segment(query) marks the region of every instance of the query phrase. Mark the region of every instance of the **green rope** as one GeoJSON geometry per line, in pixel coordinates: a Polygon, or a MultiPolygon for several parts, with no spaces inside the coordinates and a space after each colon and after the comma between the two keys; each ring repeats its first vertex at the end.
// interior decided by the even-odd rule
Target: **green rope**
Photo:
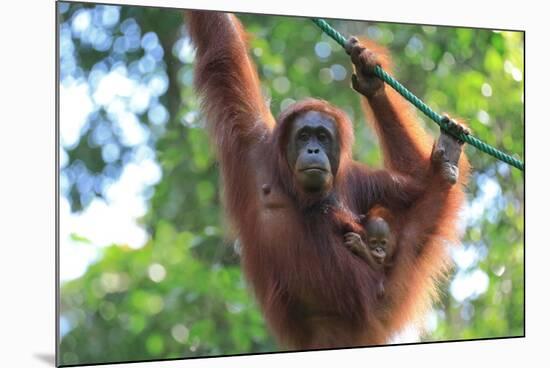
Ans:
{"type": "MultiPolygon", "coordinates": [[[[458,134],[447,129],[445,118],[433,110],[426,104],[386,72],[380,66],[376,66],[374,71],[375,75],[389,85],[448,133],[461,140],[494,157],[522,171],[524,170],[524,166],[523,162],[497,149],[473,136],[462,133],[458,134]]],[[[312,18],[312,21],[324,31],[328,35],[344,48],[347,42],[343,35],[330,26],[327,22],[321,19],[312,18]]]]}

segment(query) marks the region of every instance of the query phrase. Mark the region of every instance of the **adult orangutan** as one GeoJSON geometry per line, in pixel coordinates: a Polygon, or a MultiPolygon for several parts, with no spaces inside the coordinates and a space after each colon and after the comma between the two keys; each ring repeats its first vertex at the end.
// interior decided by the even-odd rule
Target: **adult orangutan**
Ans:
{"type": "MultiPolygon", "coordinates": [[[[456,240],[455,222],[462,201],[468,168],[465,158],[460,156],[462,143],[443,133],[435,144],[413,119],[405,102],[373,75],[373,69],[378,63],[388,69],[387,58],[376,54],[352,37],[347,48],[354,65],[353,88],[363,95],[381,143],[385,161],[385,170],[372,170],[351,158],[353,138],[352,124],[343,112],[322,100],[310,99],[295,103],[274,120],[261,93],[257,74],[247,51],[246,37],[241,24],[233,15],[218,12],[190,11],[187,15],[188,28],[196,50],[195,87],[202,100],[202,107],[213,142],[217,149],[223,181],[226,209],[242,245],[242,266],[270,328],[282,345],[295,349],[323,348],[383,344],[428,306],[434,295],[434,282],[448,267],[448,258],[442,242],[456,240]],[[391,230],[397,238],[397,248],[392,256],[392,267],[384,279],[384,296],[378,296],[379,272],[344,246],[344,234],[357,226],[357,214],[365,214],[375,206],[382,206],[390,212],[395,220],[391,230]]],[[[451,123],[454,128],[466,132],[459,124],[451,123]]]]}

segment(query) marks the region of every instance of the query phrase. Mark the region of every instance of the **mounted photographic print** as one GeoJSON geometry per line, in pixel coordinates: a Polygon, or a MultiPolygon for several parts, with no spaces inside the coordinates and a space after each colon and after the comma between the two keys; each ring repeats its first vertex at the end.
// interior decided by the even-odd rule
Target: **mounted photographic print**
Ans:
{"type": "Polygon", "coordinates": [[[64,366],[406,344],[524,336],[524,31],[284,16],[70,2],[57,2],[58,204],[58,298],[57,365],[64,366]]]}

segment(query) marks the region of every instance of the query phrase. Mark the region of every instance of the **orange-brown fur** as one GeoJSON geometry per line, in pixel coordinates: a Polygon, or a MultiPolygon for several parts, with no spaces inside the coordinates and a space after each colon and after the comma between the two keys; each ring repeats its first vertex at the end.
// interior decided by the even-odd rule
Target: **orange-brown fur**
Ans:
{"type": "Polygon", "coordinates": [[[191,11],[187,18],[190,35],[197,49],[195,84],[219,158],[223,179],[226,209],[242,244],[242,266],[271,330],[283,345],[300,349],[383,344],[428,306],[435,295],[435,284],[448,268],[448,260],[442,241],[456,239],[455,221],[463,198],[463,185],[466,181],[467,161],[461,158],[461,185],[449,186],[433,169],[429,156],[433,141],[417,124],[404,101],[389,90],[366,101],[384,153],[386,170],[373,170],[351,159],[352,126],[345,114],[326,102],[312,99],[297,103],[281,114],[276,125],[261,94],[257,75],[247,51],[246,39],[242,26],[234,16],[225,13],[191,11]],[[333,117],[337,124],[341,156],[332,191],[323,197],[307,195],[297,186],[285,156],[288,128],[294,117],[308,110],[322,111],[333,117]],[[342,229],[355,221],[353,214],[366,213],[377,204],[386,208],[394,215],[399,241],[392,268],[385,281],[386,294],[382,300],[376,296],[377,277],[374,271],[342,245],[342,229]],[[261,191],[267,184],[270,191],[261,191]]]}

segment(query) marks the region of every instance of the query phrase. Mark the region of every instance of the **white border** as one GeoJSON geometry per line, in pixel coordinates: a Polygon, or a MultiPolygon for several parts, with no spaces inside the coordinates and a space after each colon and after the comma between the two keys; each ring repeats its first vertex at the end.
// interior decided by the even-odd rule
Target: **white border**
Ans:
{"type": "MultiPolygon", "coordinates": [[[[260,3],[252,0],[225,1],[221,0],[147,0],[121,1],[116,3],[300,15],[311,15],[336,18],[358,18],[375,20],[517,29],[526,29],[526,77],[527,203],[526,255],[527,275],[527,303],[526,338],[522,339],[436,344],[317,352],[203,359],[102,366],[109,367],[215,367],[230,365],[242,367],[278,367],[282,365],[318,366],[348,364],[395,366],[400,363],[430,367],[496,366],[503,367],[518,367],[543,356],[548,345],[548,272],[546,266],[550,259],[550,245],[543,231],[543,205],[548,202],[546,143],[550,134],[548,115],[544,114],[549,94],[544,88],[548,80],[548,26],[543,2],[494,1],[464,0],[459,2],[394,0],[360,2],[352,0],[305,2],[281,0],[260,3]]],[[[54,1],[49,0],[3,2],[0,25],[0,75],[2,118],[0,125],[0,245],[4,253],[0,256],[1,307],[0,313],[1,343],[0,366],[47,367],[54,353],[54,78],[55,59],[54,1]]]]}

